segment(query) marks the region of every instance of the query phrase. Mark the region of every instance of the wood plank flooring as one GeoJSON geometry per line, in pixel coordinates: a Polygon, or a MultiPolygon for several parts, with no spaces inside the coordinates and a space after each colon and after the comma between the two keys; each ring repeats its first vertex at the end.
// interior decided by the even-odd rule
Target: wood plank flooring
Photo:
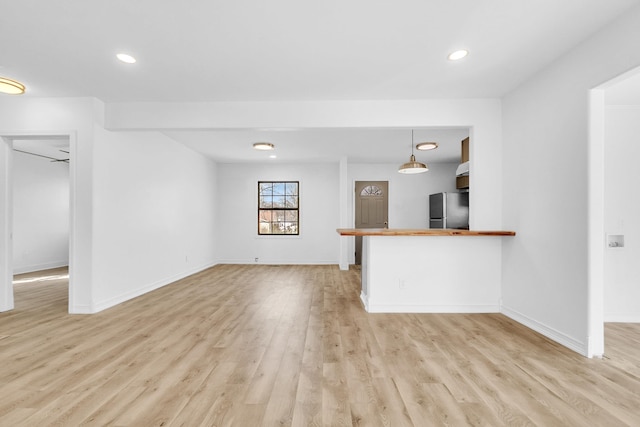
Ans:
{"type": "Polygon", "coordinates": [[[95,315],[67,315],[67,285],[59,270],[46,272],[47,280],[32,282],[24,275],[15,287],[16,310],[0,314],[0,426],[94,425],[99,426],[491,426],[640,426],[640,325],[610,324],[606,326],[607,358],[589,360],[498,314],[367,314],[359,301],[359,271],[341,271],[335,266],[242,266],[220,265],[95,315]]]}

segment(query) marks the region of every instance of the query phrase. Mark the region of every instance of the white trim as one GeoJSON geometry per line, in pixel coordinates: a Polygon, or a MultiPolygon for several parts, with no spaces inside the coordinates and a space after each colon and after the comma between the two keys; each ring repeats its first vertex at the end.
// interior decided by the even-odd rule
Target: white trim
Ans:
{"type": "Polygon", "coordinates": [[[107,300],[95,303],[90,307],[88,312],[81,311],[82,307],[76,306],[74,313],[78,313],[91,314],[99,312],[155,290],[200,272],[217,265],[217,262],[211,262],[181,273],[155,282],[131,292],[126,293],[110,298],[107,300]]]}
{"type": "Polygon", "coordinates": [[[12,261],[13,250],[12,229],[13,200],[12,193],[12,142],[8,139],[3,138],[0,134],[0,312],[12,310],[14,306],[13,284],[12,279],[13,274],[12,261]]]}
{"type": "Polygon", "coordinates": [[[476,313],[499,313],[500,309],[499,305],[434,305],[410,304],[403,305],[383,304],[378,304],[369,302],[365,304],[366,310],[370,313],[455,313],[459,314],[476,313]]]}
{"type": "MultiPolygon", "coordinates": [[[[497,304],[408,304],[389,304],[372,302],[370,297],[361,289],[360,298],[366,311],[370,313],[461,313],[500,313],[500,306],[497,304]]],[[[363,264],[366,258],[366,251],[363,249],[363,264]]],[[[366,246],[363,243],[363,248],[366,246]]]]}
{"type": "Polygon", "coordinates": [[[588,347],[585,353],[588,358],[604,353],[604,249],[605,245],[604,218],[604,149],[605,143],[604,132],[605,110],[605,90],[594,89],[589,91],[588,120],[588,246],[588,285],[587,327],[588,347]]]}
{"type": "MultiPolygon", "coordinates": [[[[0,265],[7,269],[4,276],[0,277],[0,292],[9,292],[0,301],[0,311],[13,310],[13,288],[12,284],[13,274],[13,225],[12,221],[13,201],[12,192],[13,182],[12,169],[13,165],[12,156],[12,146],[11,139],[17,137],[56,137],[60,136],[67,137],[70,143],[69,164],[70,207],[69,228],[69,260],[65,265],[69,264],[69,285],[68,289],[69,313],[78,312],[72,302],[77,291],[74,280],[73,267],[76,257],[74,240],[76,235],[76,200],[75,196],[76,188],[76,131],[69,130],[67,131],[56,130],[52,131],[16,131],[0,132],[0,150],[6,150],[5,156],[0,156],[5,158],[4,173],[0,178],[0,186],[6,185],[6,191],[0,190],[0,201],[5,208],[4,213],[0,213],[0,236],[6,234],[10,238],[4,239],[0,250],[0,265]]],[[[78,308],[85,310],[86,305],[78,308]]]]}
{"type": "Polygon", "coordinates": [[[640,105],[609,105],[605,104],[605,109],[608,110],[640,110],[640,105]]]}
{"type": "Polygon", "coordinates": [[[70,314],[78,314],[82,315],[87,314],[91,314],[95,313],[91,306],[85,305],[75,305],[73,311],[70,311],[70,314]]]}
{"type": "Polygon", "coordinates": [[[289,259],[276,260],[262,261],[256,262],[251,259],[221,259],[216,263],[221,264],[240,264],[247,265],[251,264],[256,265],[339,265],[338,260],[311,260],[293,261],[289,259]]]}
{"type": "MultiPolygon", "coordinates": [[[[79,291],[79,287],[76,281],[75,266],[79,265],[79,255],[77,249],[77,244],[78,234],[76,224],[80,215],[78,215],[77,192],[77,172],[78,168],[77,163],[77,134],[74,130],[68,133],[69,139],[69,233],[68,237],[69,241],[69,257],[68,261],[69,271],[68,300],[68,313],[82,313],[86,305],[77,304],[76,302],[79,291]]],[[[89,283],[84,286],[92,286],[89,283]]]]}
{"type": "Polygon", "coordinates": [[[612,314],[605,314],[604,319],[604,323],[640,323],[640,315],[637,313],[627,313],[629,314],[621,313],[616,313],[612,314]]]}
{"type": "Polygon", "coordinates": [[[369,312],[369,310],[368,299],[366,295],[362,290],[360,294],[360,299],[364,307],[365,311],[369,312]]]}
{"type": "Polygon", "coordinates": [[[67,260],[61,260],[45,263],[32,265],[24,266],[18,268],[14,267],[13,273],[14,275],[34,272],[56,268],[63,267],[67,267],[70,261],[67,260]]]}
{"type": "MultiPolygon", "coordinates": [[[[586,343],[577,340],[557,330],[528,317],[517,311],[504,306],[502,306],[500,312],[506,316],[527,327],[564,346],[583,355],[587,355],[587,347],[586,343]]],[[[594,354],[592,357],[597,355],[594,354]]]]}
{"type": "MultiPolygon", "coordinates": [[[[339,205],[340,221],[339,223],[341,228],[348,228],[349,224],[348,205],[348,197],[349,193],[348,180],[348,161],[346,157],[341,157],[339,165],[340,172],[339,179],[339,205]]],[[[349,248],[350,239],[344,236],[339,236],[339,267],[341,271],[349,271],[349,248]]]]}

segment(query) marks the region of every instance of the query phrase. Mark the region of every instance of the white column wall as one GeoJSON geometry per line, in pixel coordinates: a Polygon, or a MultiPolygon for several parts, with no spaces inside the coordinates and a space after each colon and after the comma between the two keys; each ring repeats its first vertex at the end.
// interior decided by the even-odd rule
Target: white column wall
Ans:
{"type": "MultiPolygon", "coordinates": [[[[103,116],[102,103],[92,98],[58,98],[2,97],[0,101],[0,136],[31,135],[66,135],[70,137],[72,161],[70,171],[72,210],[70,214],[75,227],[71,231],[71,251],[70,268],[73,279],[70,283],[69,299],[69,311],[75,313],[89,312],[92,303],[93,259],[92,224],[93,214],[92,192],[93,188],[93,138],[94,126],[101,126],[103,116]]],[[[10,152],[6,152],[1,162],[3,183],[0,187],[4,187],[8,182],[9,175],[7,171],[10,152]]],[[[7,216],[3,214],[0,218],[1,234],[8,236],[10,227],[7,216]]],[[[11,283],[1,279],[3,302],[12,288],[11,283]]],[[[9,252],[12,244],[9,238],[0,242],[9,252]]],[[[1,309],[10,309],[4,303],[0,301],[1,309]]],[[[8,259],[3,254],[2,259],[8,259]]]]}

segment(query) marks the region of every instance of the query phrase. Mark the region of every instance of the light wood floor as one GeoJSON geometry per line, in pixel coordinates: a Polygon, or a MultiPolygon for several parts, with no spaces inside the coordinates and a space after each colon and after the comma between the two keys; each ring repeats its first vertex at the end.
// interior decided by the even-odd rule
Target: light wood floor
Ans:
{"type": "Polygon", "coordinates": [[[366,314],[359,300],[359,271],[339,271],[336,266],[219,266],[95,315],[67,315],[67,287],[64,280],[50,280],[15,285],[16,310],[0,314],[0,426],[92,425],[129,426],[343,426],[531,425],[544,426],[640,426],[640,325],[607,325],[607,358],[590,360],[560,346],[501,315],[393,314],[366,314]]]}

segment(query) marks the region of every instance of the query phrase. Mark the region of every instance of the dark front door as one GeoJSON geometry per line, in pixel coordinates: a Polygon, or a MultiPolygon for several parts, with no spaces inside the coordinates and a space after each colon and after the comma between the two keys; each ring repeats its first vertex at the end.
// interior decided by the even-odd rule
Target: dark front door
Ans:
{"type": "MultiPolygon", "coordinates": [[[[388,228],[388,181],[355,181],[355,228],[388,228]]],[[[356,236],[355,244],[355,264],[361,264],[362,250],[362,236],[356,236]]]]}

